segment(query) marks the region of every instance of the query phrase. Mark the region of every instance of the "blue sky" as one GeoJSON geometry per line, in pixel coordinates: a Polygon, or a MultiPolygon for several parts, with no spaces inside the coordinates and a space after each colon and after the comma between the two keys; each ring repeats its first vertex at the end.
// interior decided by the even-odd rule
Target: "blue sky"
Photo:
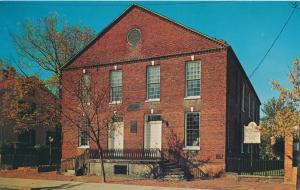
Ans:
{"type": "MultiPolygon", "coordinates": [[[[140,5],[189,27],[213,37],[226,40],[232,46],[245,70],[248,75],[250,74],[262,58],[281,29],[288,17],[292,9],[289,2],[158,2],[134,2],[140,5]]],[[[122,13],[133,2],[23,2],[0,2],[0,58],[10,58],[17,55],[10,37],[10,32],[18,33],[20,23],[26,18],[33,19],[44,17],[50,13],[56,12],[66,20],[72,24],[79,23],[92,28],[98,33],[106,26],[122,13]]],[[[277,96],[277,92],[273,90],[271,84],[272,80],[278,80],[284,85],[288,85],[287,75],[292,61],[296,58],[300,58],[300,9],[297,9],[284,31],[259,69],[251,79],[252,83],[258,94],[262,103],[273,96],[277,96]]],[[[44,77],[49,75],[43,72],[38,73],[44,77]]]]}

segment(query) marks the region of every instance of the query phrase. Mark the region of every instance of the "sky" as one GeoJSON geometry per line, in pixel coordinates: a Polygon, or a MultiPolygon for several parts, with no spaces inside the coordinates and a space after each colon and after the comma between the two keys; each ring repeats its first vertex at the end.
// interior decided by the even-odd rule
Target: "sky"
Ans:
{"type": "MultiPolygon", "coordinates": [[[[292,10],[292,8],[289,2],[197,2],[161,2],[157,1],[147,2],[128,2],[124,1],[118,2],[6,2],[0,1],[0,58],[5,58],[10,59],[18,56],[16,52],[9,33],[18,33],[21,22],[25,19],[38,19],[46,16],[51,13],[57,13],[67,21],[72,24],[79,24],[90,27],[98,33],[127,9],[131,4],[135,3],[191,28],[215,38],[219,39],[223,39],[232,46],[244,69],[249,76],[257,65],[261,60],[284,25],[292,10]]],[[[288,73],[292,63],[296,58],[300,58],[300,5],[293,15],[288,24],[258,70],[250,79],[262,103],[273,97],[277,97],[278,93],[272,89],[271,81],[276,80],[285,86],[288,86],[288,73]]],[[[49,76],[49,74],[35,68],[28,68],[32,71],[36,72],[45,78],[49,76]]]]}

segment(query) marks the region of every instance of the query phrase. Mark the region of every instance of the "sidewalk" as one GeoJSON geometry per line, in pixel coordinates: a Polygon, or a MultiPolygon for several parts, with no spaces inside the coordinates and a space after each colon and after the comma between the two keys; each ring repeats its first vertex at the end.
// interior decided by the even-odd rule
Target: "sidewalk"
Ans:
{"type": "Polygon", "coordinates": [[[62,189],[83,190],[81,189],[88,190],[142,190],[196,190],[198,189],[184,188],[179,188],[163,187],[145,186],[129,185],[113,184],[95,183],[75,182],[65,181],[45,180],[29,179],[7,178],[0,178],[0,189],[10,189],[33,190],[41,190],[58,189],[62,189]]]}

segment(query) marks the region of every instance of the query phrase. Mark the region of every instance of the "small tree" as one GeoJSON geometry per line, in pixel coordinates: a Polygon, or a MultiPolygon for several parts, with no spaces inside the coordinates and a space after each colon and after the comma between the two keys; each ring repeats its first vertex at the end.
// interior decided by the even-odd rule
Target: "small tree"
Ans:
{"type": "MultiPolygon", "coordinates": [[[[273,82],[273,87],[280,92],[280,99],[284,102],[287,107],[284,109],[277,111],[275,115],[275,120],[273,125],[269,125],[272,130],[273,128],[272,132],[273,136],[278,138],[283,137],[289,136],[294,138],[297,136],[297,132],[295,130],[295,126],[300,126],[300,60],[297,59],[293,62],[291,70],[288,76],[290,84],[290,88],[283,87],[281,84],[276,81],[273,82]]],[[[300,162],[298,162],[297,183],[297,189],[300,189],[300,162]]]]}
{"type": "Polygon", "coordinates": [[[286,88],[282,86],[276,81],[273,82],[273,87],[280,92],[280,99],[284,104],[285,108],[276,111],[274,120],[274,124],[269,126],[271,127],[273,136],[277,138],[288,136],[295,136],[296,135],[294,127],[300,124],[300,60],[294,60],[289,76],[289,79],[291,87],[290,88],[286,88]]]}
{"type": "Polygon", "coordinates": [[[89,146],[96,147],[97,151],[99,157],[101,162],[102,178],[103,182],[106,182],[106,176],[104,166],[104,159],[103,152],[105,141],[111,131],[115,131],[118,126],[113,123],[122,117],[121,106],[120,104],[109,104],[109,88],[101,88],[101,86],[97,80],[93,80],[92,76],[85,73],[80,76],[80,79],[74,79],[68,80],[67,84],[74,84],[69,86],[63,86],[63,90],[68,94],[66,97],[71,102],[63,106],[62,116],[64,125],[63,130],[78,130],[79,135],[86,135],[92,144],[89,146]]]}
{"type": "Polygon", "coordinates": [[[287,108],[288,107],[284,104],[286,103],[280,99],[273,98],[269,100],[263,105],[262,111],[264,115],[261,119],[261,123],[262,141],[260,151],[260,156],[266,158],[278,158],[278,156],[282,157],[283,155],[282,138],[281,136],[276,139],[274,135],[274,131],[276,130],[275,119],[276,121],[276,113],[287,108]]]}
{"type": "Polygon", "coordinates": [[[84,27],[77,25],[72,26],[68,23],[64,21],[56,14],[51,14],[43,18],[33,21],[28,19],[21,23],[20,28],[20,33],[12,35],[15,46],[22,58],[26,58],[28,60],[24,66],[33,67],[38,66],[42,69],[49,72],[54,75],[50,79],[46,81],[50,88],[60,97],[61,67],[80,50],[93,38],[94,34],[93,30],[88,27],[84,27]]]}

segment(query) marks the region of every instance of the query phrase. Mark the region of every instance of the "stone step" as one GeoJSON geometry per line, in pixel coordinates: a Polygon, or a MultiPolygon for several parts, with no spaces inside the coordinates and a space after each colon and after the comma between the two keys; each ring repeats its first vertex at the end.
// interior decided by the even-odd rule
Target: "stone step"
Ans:
{"type": "Polygon", "coordinates": [[[164,172],[165,175],[183,175],[186,173],[183,171],[172,171],[168,172],[164,172]]]}
{"type": "Polygon", "coordinates": [[[178,168],[178,166],[176,165],[164,165],[161,167],[166,168],[178,168]]]}
{"type": "Polygon", "coordinates": [[[165,166],[173,165],[177,165],[177,163],[171,162],[167,162],[162,164],[165,166]]]}
{"type": "Polygon", "coordinates": [[[165,175],[163,178],[163,180],[170,181],[172,181],[185,180],[185,176],[183,175],[165,175]]]}

